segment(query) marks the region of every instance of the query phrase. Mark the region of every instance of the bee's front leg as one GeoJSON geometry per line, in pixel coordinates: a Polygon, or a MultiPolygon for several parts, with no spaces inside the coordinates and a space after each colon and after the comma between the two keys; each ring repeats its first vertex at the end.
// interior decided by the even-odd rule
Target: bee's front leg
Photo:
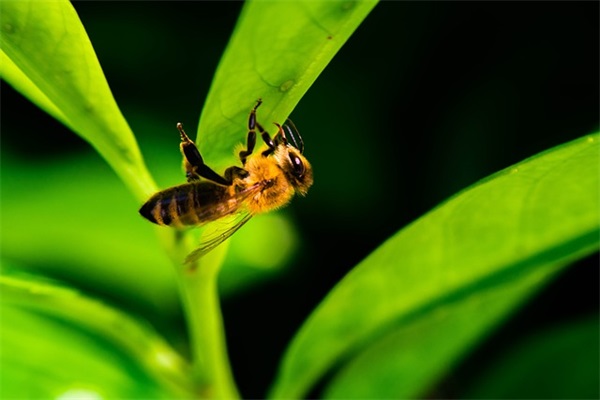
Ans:
{"type": "Polygon", "coordinates": [[[258,99],[256,104],[251,111],[248,120],[248,129],[246,150],[239,151],[239,158],[243,165],[245,165],[247,157],[251,155],[254,149],[256,142],[256,128],[263,135],[265,131],[261,125],[257,122],[256,117],[256,111],[258,107],[262,104],[262,100],[258,99]]]}
{"type": "Polygon", "coordinates": [[[183,156],[183,162],[186,173],[187,182],[198,180],[202,177],[217,183],[224,185],[230,184],[227,180],[218,174],[205,164],[194,142],[188,137],[184,131],[181,123],[177,123],[177,127],[180,133],[181,137],[180,149],[183,156]]]}

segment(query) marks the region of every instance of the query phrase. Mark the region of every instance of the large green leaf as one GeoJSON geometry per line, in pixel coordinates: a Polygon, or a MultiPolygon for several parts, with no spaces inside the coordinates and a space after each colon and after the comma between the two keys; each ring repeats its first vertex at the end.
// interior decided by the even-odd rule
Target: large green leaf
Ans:
{"type": "Polygon", "coordinates": [[[408,398],[422,394],[452,363],[461,353],[473,346],[485,331],[563,266],[575,259],[598,249],[600,210],[598,165],[600,136],[596,134],[566,144],[526,160],[473,185],[393,236],[345,277],[308,319],[292,342],[285,356],[271,394],[275,398],[300,398],[321,378],[335,367],[341,368],[325,390],[330,397],[408,398]]]}
{"type": "Polygon", "coordinates": [[[89,39],[73,7],[67,0],[42,2],[30,0],[10,0],[1,2],[2,22],[0,40],[1,76],[8,82],[33,102],[66,125],[94,146],[113,168],[139,200],[145,200],[155,189],[155,185],[144,164],[134,136],[116,104],[89,39]]]}
{"type": "Polygon", "coordinates": [[[14,269],[3,267],[0,277],[2,322],[1,337],[2,350],[0,360],[2,383],[0,387],[4,398],[37,398],[84,395],[102,397],[152,397],[171,398],[175,395],[190,396],[193,391],[189,365],[148,325],[102,303],[84,296],[70,288],[52,281],[42,280],[18,272],[14,269]]]}
{"type": "Polygon", "coordinates": [[[220,62],[201,116],[198,138],[200,150],[218,171],[232,164],[233,156],[233,147],[245,140],[248,114],[258,98],[262,98],[264,103],[258,111],[258,119],[268,131],[274,132],[272,122],[282,123],[333,57],[376,4],[375,0],[348,1],[344,0],[310,1],[281,1],[255,0],[246,3],[232,37],[220,62]]]}

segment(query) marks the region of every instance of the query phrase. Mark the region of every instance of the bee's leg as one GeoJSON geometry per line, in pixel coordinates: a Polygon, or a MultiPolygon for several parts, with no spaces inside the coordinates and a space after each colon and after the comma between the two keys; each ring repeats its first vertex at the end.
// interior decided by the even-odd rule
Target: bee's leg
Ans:
{"type": "Polygon", "coordinates": [[[256,111],[258,107],[262,104],[262,100],[258,99],[256,104],[251,111],[248,120],[248,128],[247,143],[246,150],[239,151],[239,158],[243,165],[245,165],[247,157],[252,154],[256,143],[256,127],[262,135],[264,131],[262,126],[257,122],[256,117],[256,111]]]}
{"type": "Polygon", "coordinates": [[[183,160],[186,173],[187,182],[198,180],[202,177],[217,183],[225,185],[229,185],[231,183],[218,174],[205,164],[196,146],[193,141],[191,141],[184,131],[181,123],[177,123],[177,127],[180,133],[181,137],[180,149],[183,156],[183,160]]]}
{"type": "Polygon", "coordinates": [[[282,143],[286,143],[285,135],[282,128],[278,123],[274,123],[278,128],[278,132],[272,139],[269,134],[263,130],[262,132],[262,137],[263,141],[268,145],[268,149],[262,152],[262,155],[266,157],[274,152],[277,146],[282,143]]]}

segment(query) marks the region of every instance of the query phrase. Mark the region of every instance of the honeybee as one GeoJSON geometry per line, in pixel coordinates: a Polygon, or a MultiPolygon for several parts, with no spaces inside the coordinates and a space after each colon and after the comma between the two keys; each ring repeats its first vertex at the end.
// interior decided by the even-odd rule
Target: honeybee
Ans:
{"type": "Polygon", "coordinates": [[[154,194],[139,210],[140,214],[150,221],[159,225],[180,228],[188,226],[199,226],[215,221],[224,221],[210,235],[202,237],[199,247],[187,256],[185,263],[193,263],[227,239],[254,215],[274,210],[288,204],[296,192],[305,196],[313,181],[312,167],[303,155],[303,142],[294,124],[289,120],[282,126],[276,123],[278,131],[272,138],[257,120],[256,111],[263,101],[259,99],[249,114],[246,147],[237,153],[243,167],[233,166],[227,168],[222,176],[205,164],[196,145],[186,134],[181,123],[176,124],[181,137],[180,150],[183,156],[183,165],[186,173],[187,183],[172,187],[154,194]],[[257,129],[266,145],[266,150],[255,153],[257,129]]]}

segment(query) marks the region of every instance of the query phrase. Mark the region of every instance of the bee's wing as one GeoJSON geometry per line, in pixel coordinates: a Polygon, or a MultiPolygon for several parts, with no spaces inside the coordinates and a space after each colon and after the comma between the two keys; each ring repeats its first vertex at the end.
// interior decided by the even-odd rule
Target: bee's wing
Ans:
{"type": "Polygon", "coordinates": [[[238,204],[238,211],[233,212],[226,216],[215,221],[208,223],[202,233],[199,246],[186,257],[185,264],[192,264],[230,237],[250,219],[253,215],[244,207],[239,205],[244,203],[244,201],[256,194],[261,190],[261,185],[257,183],[236,194],[236,201],[231,204],[238,204]]]}
{"type": "Polygon", "coordinates": [[[226,217],[225,217],[220,220],[210,223],[202,233],[201,240],[199,246],[186,257],[185,264],[190,264],[194,263],[231,236],[249,220],[253,215],[246,211],[241,211],[226,217]]]}

